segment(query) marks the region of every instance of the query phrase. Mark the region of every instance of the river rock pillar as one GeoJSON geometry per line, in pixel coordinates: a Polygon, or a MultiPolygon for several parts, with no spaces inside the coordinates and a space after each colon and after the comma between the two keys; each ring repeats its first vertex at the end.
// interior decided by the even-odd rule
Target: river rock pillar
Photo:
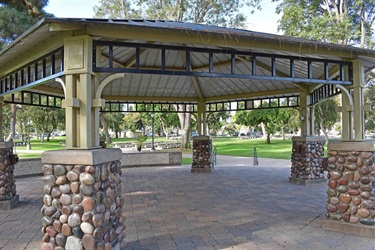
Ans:
{"type": "Polygon", "coordinates": [[[296,136],[292,138],[293,145],[292,150],[291,163],[291,175],[289,178],[289,182],[301,185],[304,185],[320,183],[325,180],[323,167],[324,147],[324,143],[325,141],[323,137],[307,136],[296,136]]]}
{"type": "Polygon", "coordinates": [[[48,151],[42,154],[43,171],[45,184],[44,189],[43,206],[41,210],[44,236],[42,245],[42,249],[121,249],[125,246],[124,239],[126,234],[125,217],[123,210],[124,199],[122,198],[121,175],[121,166],[120,161],[122,154],[119,149],[93,149],[91,150],[68,150],[48,151]]]}
{"type": "Polygon", "coordinates": [[[374,161],[375,149],[375,141],[342,141],[338,142],[330,142],[328,145],[328,170],[329,168],[326,213],[326,218],[321,225],[325,229],[363,236],[375,238],[375,177],[374,179],[375,171],[374,161]]]}
{"type": "Polygon", "coordinates": [[[6,142],[2,141],[0,143],[0,210],[8,210],[16,206],[19,200],[19,196],[16,191],[16,186],[15,182],[14,173],[15,165],[17,161],[17,155],[13,155],[13,141],[6,142]]]}
{"type": "Polygon", "coordinates": [[[193,137],[193,157],[191,173],[208,172],[212,172],[214,168],[212,160],[212,140],[207,136],[197,136],[193,137]]]}

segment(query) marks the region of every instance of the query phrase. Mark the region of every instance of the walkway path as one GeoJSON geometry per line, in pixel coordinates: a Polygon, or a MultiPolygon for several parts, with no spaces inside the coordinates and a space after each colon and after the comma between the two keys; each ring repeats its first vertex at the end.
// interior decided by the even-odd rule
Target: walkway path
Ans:
{"type": "MultiPolygon", "coordinates": [[[[190,174],[190,166],[129,168],[123,170],[125,209],[127,213],[127,249],[137,250],[152,249],[247,249],[320,249],[340,249],[366,250],[375,249],[375,239],[366,238],[323,230],[320,225],[325,212],[326,184],[310,186],[297,186],[288,182],[290,162],[286,160],[259,159],[259,166],[253,167],[251,158],[218,156],[218,165],[212,174],[190,174]]],[[[40,177],[17,179],[17,189],[20,196],[20,203],[13,210],[0,212],[0,249],[8,250],[29,249],[40,249],[42,236],[40,209],[42,205],[42,188],[44,184],[40,177]]]]}

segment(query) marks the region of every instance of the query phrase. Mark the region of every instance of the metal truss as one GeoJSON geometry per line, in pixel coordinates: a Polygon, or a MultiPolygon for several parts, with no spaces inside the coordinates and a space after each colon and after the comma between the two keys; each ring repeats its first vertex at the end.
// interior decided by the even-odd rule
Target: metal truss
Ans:
{"type": "Polygon", "coordinates": [[[123,73],[153,74],[160,75],[190,76],[201,77],[233,78],[262,80],[287,81],[298,83],[333,84],[352,85],[353,66],[351,62],[313,58],[279,55],[227,49],[217,49],[190,47],[163,45],[131,43],[107,41],[93,41],[93,71],[98,72],[123,73]],[[116,61],[114,57],[114,48],[123,47],[135,50],[135,62],[133,67],[126,67],[116,66],[116,61]],[[166,56],[169,51],[181,51],[185,53],[185,63],[186,67],[178,69],[172,68],[167,68],[166,62],[167,60],[166,56]],[[160,54],[160,65],[151,67],[151,68],[140,64],[141,53],[146,49],[158,50],[160,54]],[[214,55],[228,55],[230,59],[230,73],[214,73],[214,55]],[[207,55],[207,64],[208,66],[197,71],[191,69],[191,55],[194,53],[202,53],[207,55]],[[258,58],[267,58],[271,61],[270,71],[272,76],[261,75],[257,70],[258,58]],[[251,63],[251,70],[246,74],[242,74],[236,73],[236,58],[244,58],[251,63]],[[290,72],[287,74],[278,75],[276,67],[276,59],[288,60],[290,72]],[[297,62],[304,62],[307,66],[307,76],[298,78],[295,74],[297,62]],[[96,50],[104,48],[108,51],[108,56],[102,57],[108,61],[102,65],[97,65],[96,50]],[[324,78],[313,78],[313,64],[322,64],[324,68],[324,78]],[[330,67],[335,66],[339,68],[339,76],[334,79],[329,79],[329,73],[330,67]],[[345,80],[345,73],[348,73],[349,79],[345,80]]]}
{"type": "Polygon", "coordinates": [[[335,86],[333,85],[324,85],[322,86],[314,91],[314,92],[310,94],[311,99],[310,104],[311,106],[316,104],[326,99],[334,96],[341,93],[341,90],[335,86]]]}
{"type": "Polygon", "coordinates": [[[7,103],[36,106],[40,107],[57,108],[61,108],[62,106],[62,102],[64,98],[57,96],[38,93],[31,92],[27,91],[21,91],[21,92],[7,96],[3,102],[7,103]]]}
{"type": "Polygon", "coordinates": [[[107,100],[105,108],[101,109],[101,112],[131,112],[136,113],[140,112],[169,113],[192,113],[197,112],[197,103],[174,103],[162,102],[158,103],[138,102],[122,102],[118,101],[114,102],[107,100]]]}
{"type": "MultiPolygon", "coordinates": [[[[207,103],[206,106],[206,112],[209,113],[225,111],[251,110],[258,109],[288,108],[299,107],[300,102],[298,95],[291,95],[293,96],[279,97],[274,97],[251,99],[221,102],[207,103]]],[[[101,112],[128,112],[171,113],[181,112],[182,113],[194,113],[198,112],[198,107],[196,103],[170,103],[166,102],[160,103],[134,102],[123,102],[115,101],[117,102],[108,101],[105,108],[102,109],[101,112]]]]}
{"type": "Polygon", "coordinates": [[[54,79],[63,75],[64,67],[63,63],[64,59],[64,53],[63,46],[41,57],[18,69],[0,79],[0,96],[4,96],[8,94],[20,91],[42,83],[46,81],[54,79]]]}

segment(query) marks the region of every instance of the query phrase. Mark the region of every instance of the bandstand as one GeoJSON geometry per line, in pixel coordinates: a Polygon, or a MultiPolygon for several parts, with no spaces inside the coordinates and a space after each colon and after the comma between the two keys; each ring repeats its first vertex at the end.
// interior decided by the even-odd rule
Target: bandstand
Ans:
{"type": "MultiPolygon", "coordinates": [[[[206,129],[207,113],[223,110],[249,110],[257,108],[276,108],[293,107],[298,108],[301,114],[301,136],[293,138],[292,167],[292,178],[301,182],[307,180],[305,170],[309,162],[321,167],[324,154],[322,150],[322,138],[314,136],[314,104],[336,95],[341,95],[342,140],[328,144],[328,161],[329,177],[327,191],[327,213],[323,228],[372,237],[375,233],[374,210],[374,141],[364,140],[364,113],[374,107],[363,102],[363,90],[365,83],[364,75],[375,67],[375,51],[352,47],[242,30],[178,22],[141,20],[73,19],[45,18],[36,24],[0,53],[0,84],[1,108],[7,103],[14,103],[66,109],[66,149],[47,152],[42,155],[44,177],[46,181],[42,222],[45,235],[43,246],[46,250],[55,246],[66,247],[120,247],[126,234],[121,193],[121,151],[117,149],[104,149],[100,147],[99,128],[99,114],[102,108],[112,112],[128,111],[127,106],[147,102],[148,112],[168,110],[175,106],[179,107],[178,112],[197,113],[198,132],[201,136],[195,146],[210,143],[206,129]],[[78,226],[83,233],[82,239],[76,237],[74,231],[78,226]],[[56,228],[62,229],[57,234],[56,228]]],[[[0,145],[0,170],[6,178],[0,201],[10,207],[16,203],[17,198],[12,171],[15,163],[12,151],[13,143],[2,141],[0,145]]],[[[312,173],[314,180],[325,179],[320,170],[312,173]]],[[[212,168],[206,164],[198,164],[200,172],[212,168]]]]}

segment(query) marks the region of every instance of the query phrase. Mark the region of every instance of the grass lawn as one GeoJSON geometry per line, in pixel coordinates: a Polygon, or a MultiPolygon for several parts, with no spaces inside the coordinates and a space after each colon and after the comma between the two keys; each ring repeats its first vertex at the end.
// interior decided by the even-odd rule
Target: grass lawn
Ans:
{"type": "Polygon", "coordinates": [[[278,139],[271,139],[271,144],[266,144],[266,139],[249,139],[227,138],[214,138],[213,145],[217,147],[217,154],[219,155],[242,156],[253,157],[254,153],[254,147],[256,147],[257,156],[260,158],[288,159],[290,159],[292,150],[292,143],[290,139],[286,140],[278,139]]]}
{"type": "MultiPolygon", "coordinates": [[[[251,139],[243,140],[236,138],[214,138],[213,145],[217,147],[217,154],[220,155],[243,156],[252,157],[254,152],[254,147],[256,147],[258,157],[261,158],[290,159],[292,143],[291,140],[271,139],[271,144],[266,144],[264,139],[251,139]]],[[[31,139],[31,151],[27,151],[25,146],[19,146],[15,147],[15,153],[17,153],[21,159],[30,158],[38,158],[43,151],[63,149],[65,147],[60,145],[61,142],[65,142],[65,137],[58,136],[58,137],[51,138],[49,142],[45,140],[44,144],[40,143],[40,139],[31,139]]],[[[113,142],[118,142],[135,141],[133,138],[112,138],[113,142]]],[[[183,158],[183,164],[192,164],[192,159],[190,158],[183,158]]],[[[163,138],[156,138],[155,141],[166,140],[163,138]]],[[[191,153],[191,150],[183,152],[186,153],[191,153]]]]}

